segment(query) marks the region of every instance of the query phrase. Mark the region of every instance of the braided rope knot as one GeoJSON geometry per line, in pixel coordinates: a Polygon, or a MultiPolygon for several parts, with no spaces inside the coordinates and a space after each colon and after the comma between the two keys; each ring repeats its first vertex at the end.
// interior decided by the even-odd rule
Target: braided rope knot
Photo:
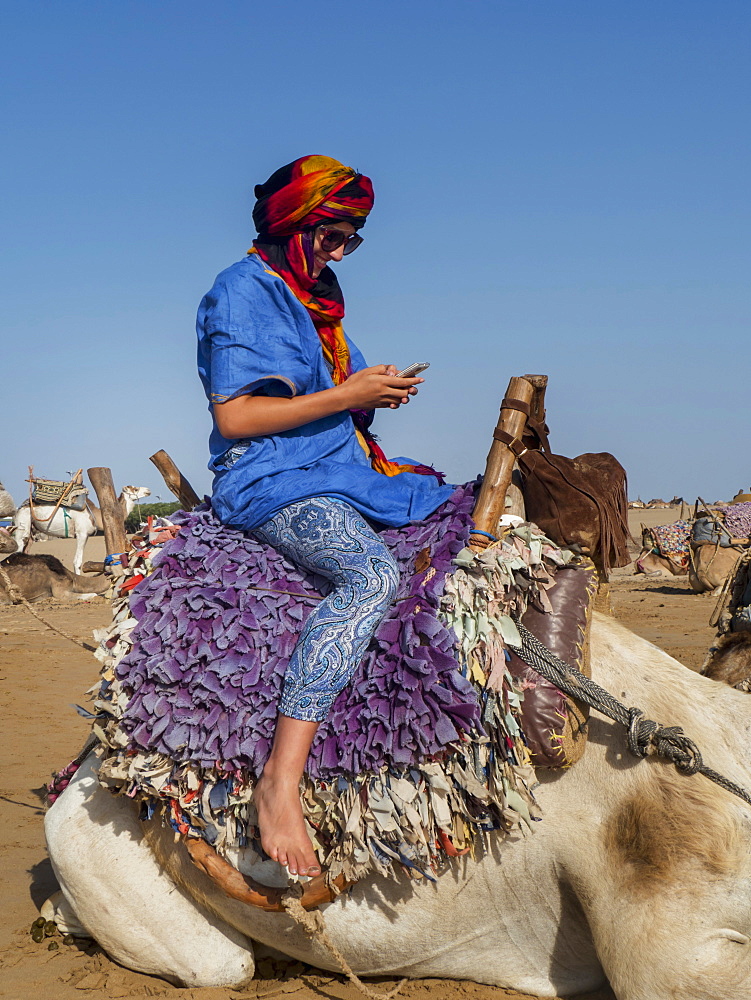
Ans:
{"type": "Polygon", "coordinates": [[[691,775],[699,772],[703,766],[702,756],[696,744],[685,735],[680,726],[662,726],[652,720],[647,719],[638,708],[629,708],[628,746],[631,753],[640,758],[654,755],[670,760],[682,774],[691,775]]]}
{"type": "Polygon", "coordinates": [[[549,650],[529,632],[517,617],[512,616],[522,640],[522,645],[518,647],[510,645],[510,649],[545,678],[569,696],[580,700],[628,730],[628,745],[630,752],[639,758],[655,755],[668,760],[682,773],[688,775],[700,773],[721,787],[740,798],[751,807],[751,792],[705,765],[698,747],[686,736],[680,727],[664,727],[646,718],[643,712],[636,708],[629,709],[590,678],[575,671],[572,679],[572,668],[549,650]]]}

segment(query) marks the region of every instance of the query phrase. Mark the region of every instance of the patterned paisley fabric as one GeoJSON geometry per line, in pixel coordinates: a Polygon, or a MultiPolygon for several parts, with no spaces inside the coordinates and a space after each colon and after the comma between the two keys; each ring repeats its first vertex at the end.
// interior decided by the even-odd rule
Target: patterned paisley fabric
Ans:
{"type": "Polygon", "coordinates": [[[399,573],[394,557],[384,543],[356,510],[342,501],[325,497],[315,497],[289,504],[252,533],[257,539],[268,544],[295,564],[331,581],[333,588],[313,610],[302,629],[287,667],[279,710],[285,716],[310,721],[324,721],[337,695],[352,677],[373,635],[396,595],[399,573]]]}

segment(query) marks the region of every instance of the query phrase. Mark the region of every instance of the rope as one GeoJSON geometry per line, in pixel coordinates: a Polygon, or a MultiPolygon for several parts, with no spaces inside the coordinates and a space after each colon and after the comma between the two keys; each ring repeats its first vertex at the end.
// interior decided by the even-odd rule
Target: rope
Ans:
{"type": "Polygon", "coordinates": [[[0,563],[0,577],[5,585],[12,602],[24,605],[29,612],[40,622],[47,627],[88,651],[92,653],[96,651],[95,647],[74,637],[62,629],[54,625],[37,612],[14,584],[0,563]]]}
{"type": "Polygon", "coordinates": [[[77,769],[81,765],[86,758],[101,742],[100,738],[92,732],[89,735],[81,751],[68,766],[75,766],[77,769]]]}
{"type": "Polygon", "coordinates": [[[299,897],[302,888],[298,886],[286,893],[282,900],[285,911],[301,928],[305,934],[325,947],[347,977],[359,991],[370,1000],[393,1000],[402,989],[409,979],[404,978],[391,989],[385,992],[379,992],[369,987],[354,973],[346,959],[328,935],[322,915],[319,910],[307,911],[302,907],[299,897]]]}
{"type": "Polygon", "coordinates": [[[672,762],[679,772],[686,775],[701,774],[751,805],[751,795],[747,790],[705,765],[698,747],[678,726],[663,726],[647,718],[639,708],[628,708],[595,682],[570,666],[550,651],[516,619],[514,620],[522,640],[522,646],[508,646],[521,659],[566,694],[596,710],[627,729],[627,742],[629,750],[635,757],[659,756],[672,762]]]}

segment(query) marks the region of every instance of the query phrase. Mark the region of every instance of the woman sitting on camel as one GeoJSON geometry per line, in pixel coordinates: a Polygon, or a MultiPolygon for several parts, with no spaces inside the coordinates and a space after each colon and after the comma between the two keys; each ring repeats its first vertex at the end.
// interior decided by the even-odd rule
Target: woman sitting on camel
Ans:
{"type": "Polygon", "coordinates": [[[286,671],[272,750],[254,792],[262,845],[267,854],[296,874],[315,875],[321,871],[302,816],[299,786],[316,729],[355,670],[397,591],[397,564],[377,533],[380,526],[400,526],[427,517],[452,494],[431,468],[389,462],[368,430],[375,408],[398,408],[416,394],[421,378],[399,378],[394,365],[369,366],[343,330],[344,301],[331,262],[338,262],[363,242],[358,232],[374,204],[371,180],[327,156],[305,156],[276,171],[265,184],[257,186],[253,219],[259,234],[247,256],[221,273],[198,308],[198,368],[213,414],[210,467],[215,474],[211,506],[223,524],[252,533],[293,562],[329,580],[332,588],[306,620],[286,671]]]}

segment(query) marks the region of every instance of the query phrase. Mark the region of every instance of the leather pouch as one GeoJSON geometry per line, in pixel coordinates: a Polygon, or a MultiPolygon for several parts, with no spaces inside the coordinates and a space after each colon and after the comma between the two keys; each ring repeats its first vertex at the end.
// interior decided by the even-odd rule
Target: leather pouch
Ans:
{"type": "MultiPolygon", "coordinates": [[[[568,697],[512,652],[508,668],[523,690],[521,720],[533,766],[554,768],[569,767],[581,757],[586,746],[588,707],[568,697]]],[[[588,561],[584,566],[566,566],[557,570],[554,586],[547,592],[553,608],[552,613],[546,613],[530,606],[522,618],[524,625],[552,652],[571,666],[590,676],[588,639],[590,611],[597,584],[595,567],[588,561]]]]}

